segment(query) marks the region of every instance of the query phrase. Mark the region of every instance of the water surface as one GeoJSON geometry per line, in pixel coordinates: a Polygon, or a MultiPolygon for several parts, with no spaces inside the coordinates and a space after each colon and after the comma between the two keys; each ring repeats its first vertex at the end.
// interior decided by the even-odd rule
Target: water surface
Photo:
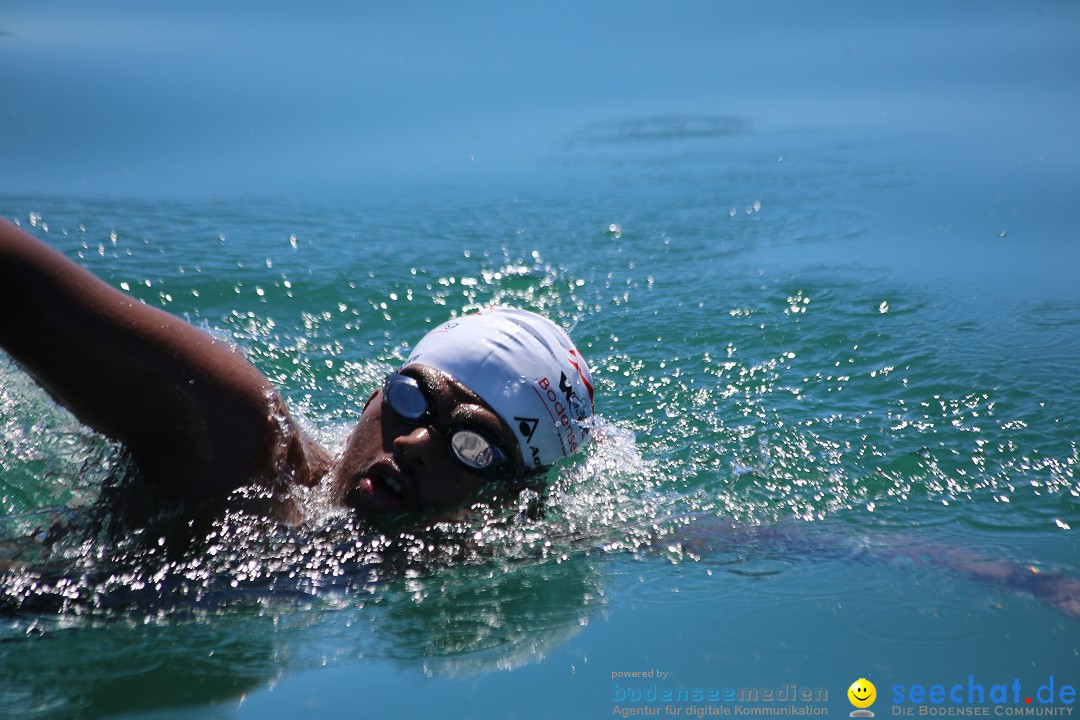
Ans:
{"type": "Polygon", "coordinates": [[[162,550],[152,535],[73,534],[46,558],[35,535],[57,521],[91,530],[102,486],[123,473],[123,454],[64,414],[11,363],[0,365],[0,526],[4,555],[39,563],[45,574],[17,574],[4,590],[22,609],[5,615],[0,636],[0,713],[14,716],[273,717],[329,711],[346,717],[439,714],[467,717],[610,717],[614,672],[661,668],[680,687],[826,687],[831,716],[849,712],[845,689],[859,676],[878,684],[877,713],[890,713],[888,687],[964,680],[1077,683],[1080,624],[1032,595],[912,559],[928,544],[1077,577],[1080,301],[1076,244],[1078,14],[1065,4],[918,5],[892,10],[849,4],[827,12],[788,3],[528,9],[417,6],[303,15],[281,5],[259,13],[197,9],[179,18],[117,3],[90,19],[76,7],[52,14],[18,3],[0,23],[4,98],[0,211],[116,286],[234,341],[277,386],[313,433],[338,448],[367,396],[426,330],[451,315],[498,302],[542,311],[568,328],[594,369],[604,441],[552,473],[552,491],[433,528],[379,535],[311,502],[308,525],[292,531],[229,517],[196,549],[162,550]],[[721,528],[780,528],[753,535],[721,528]]]}

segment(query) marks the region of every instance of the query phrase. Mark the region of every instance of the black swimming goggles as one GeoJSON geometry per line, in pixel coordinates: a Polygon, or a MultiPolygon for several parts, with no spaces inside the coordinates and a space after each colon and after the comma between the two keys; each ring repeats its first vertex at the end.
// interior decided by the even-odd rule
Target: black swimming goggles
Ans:
{"type": "MultiPolygon", "coordinates": [[[[493,470],[510,464],[509,458],[503,450],[479,432],[466,428],[452,427],[445,434],[451,454],[455,460],[469,470],[484,472],[493,470]]],[[[392,371],[387,377],[383,387],[383,401],[401,421],[411,424],[420,424],[431,421],[431,406],[427,396],[416,379],[392,371]]]]}

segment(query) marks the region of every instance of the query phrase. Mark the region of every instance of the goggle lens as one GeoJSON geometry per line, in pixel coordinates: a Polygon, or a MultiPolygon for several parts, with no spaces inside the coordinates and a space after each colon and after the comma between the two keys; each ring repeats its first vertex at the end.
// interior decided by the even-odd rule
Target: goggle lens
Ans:
{"type": "Polygon", "coordinates": [[[491,465],[494,459],[494,447],[488,440],[474,431],[461,429],[453,433],[450,439],[450,447],[456,458],[467,466],[474,469],[485,469],[491,465]]]}
{"type": "Polygon", "coordinates": [[[388,377],[384,386],[384,397],[395,414],[404,421],[416,424],[428,414],[429,406],[427,399],[415,379],[392,372],[388,377]]]}

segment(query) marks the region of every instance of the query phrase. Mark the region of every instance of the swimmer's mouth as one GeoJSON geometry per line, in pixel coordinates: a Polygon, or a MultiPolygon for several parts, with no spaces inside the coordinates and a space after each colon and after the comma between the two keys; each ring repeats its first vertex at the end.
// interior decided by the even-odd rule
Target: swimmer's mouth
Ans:
{"type": "Polygon", "coordinates": [[[389,461],[376,461],[359,475],[357,485],[345,496],[346,504],[355,509],[371,509],[384,512],[389,512],[406,509],[411,494],[412,486],[406,477],[389,461]]]}

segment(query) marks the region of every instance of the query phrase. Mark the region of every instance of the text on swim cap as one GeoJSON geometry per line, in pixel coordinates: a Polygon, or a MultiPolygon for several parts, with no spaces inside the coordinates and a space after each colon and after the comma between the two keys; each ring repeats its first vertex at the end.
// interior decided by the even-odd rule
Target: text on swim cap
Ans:
{"type": "MultiPolygon", "coordinates": [[[[578,438],[574,430],[574,424],[571,420],[571,416],[578,421],[585,419],[588,414],[586,409],[568,379],[565,373],[561,373],[559,386],[562,396],[553,388],[549,378],[545,377],[536,383],[544,391],[541,395],[550,405],[549,411],[557,427],[561,427],[563,431],[558,434],[565,455],[573,454],[578,448],[578,438]]],[[[582,437],[588,433],[587,428],[582,428],[582,437]]]]}

